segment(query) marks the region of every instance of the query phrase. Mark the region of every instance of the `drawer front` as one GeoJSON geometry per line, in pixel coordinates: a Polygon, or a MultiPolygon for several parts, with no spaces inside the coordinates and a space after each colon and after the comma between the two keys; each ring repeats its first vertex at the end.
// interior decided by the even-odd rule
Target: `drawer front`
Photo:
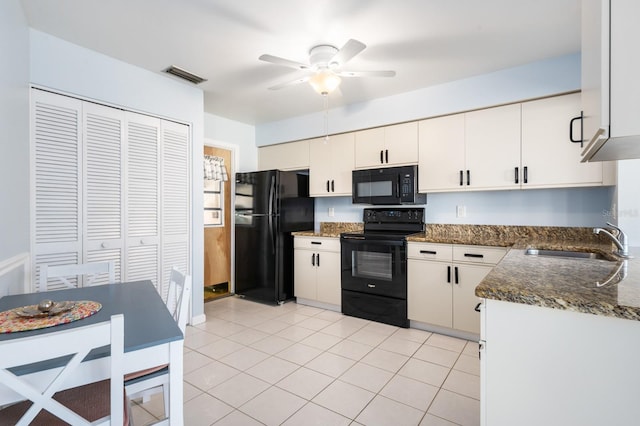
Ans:
{"type": "Polygon", "coordinates": [[[407,258],[428,260],[451,261],[452,259],[452,245],[450,244],[422,243],[408,242],[407,258]]]}
{"type": "Polygon", "coordinates": [[[340,252],[340,241],[338,237],[309,237],[301,236],[303,237],[296,236],[294,239],[294,248],[299,249],[307,249],[321,251],[327,251],[340,252]]]}
{"type": "Polygon", "coordinates": [[[507,248],[501,247],[474,246],[458,245],[453,245],[453,260],[456,262],[464,262],[490,264],[497,264],[504,256],[508,250],[507,248]]]}

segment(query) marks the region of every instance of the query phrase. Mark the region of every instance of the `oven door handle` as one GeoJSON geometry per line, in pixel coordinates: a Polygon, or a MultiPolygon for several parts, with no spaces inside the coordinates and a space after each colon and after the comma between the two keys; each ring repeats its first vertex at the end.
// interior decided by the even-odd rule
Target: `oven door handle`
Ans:
{"type": "Polygon", "coordinates": [[[404,246],[406,242],[405,240],[389,240],[367,239],[364,237],[341,237],[341,242],[354,245],[374,244],[388,246],[404,246]]]}

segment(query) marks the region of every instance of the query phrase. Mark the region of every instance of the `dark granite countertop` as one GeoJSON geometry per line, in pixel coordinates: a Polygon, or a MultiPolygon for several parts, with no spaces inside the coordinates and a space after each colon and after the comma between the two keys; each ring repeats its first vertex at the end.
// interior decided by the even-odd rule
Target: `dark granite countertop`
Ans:
{"type": "MultiPolygon", "coordinates": [[[[480,297],[511,302],[634,320],[640,320],[640,247],[632,249],[633,259],[622,260],[613,255],[613,245],[605,236],[593,234],[592,228],[570,227],[475,225],[427,224],[424,232],[407,237],[408,242],[421,242],[511,247],[506,255],[476,288],[476,295],[480,297]],[[611,260],[536,256],[525,255],[526,248],[597,252],[611,260]]],[[[363,223],[321,222],[319,232],[297,232],[293,235],[325,237],[339,237],[342,232],[362,231],[363,223]]]]}
{"type": "Polygon", "coordinates": [[[308,231],[301,231],[293,232],[292,235],[297,236],[324,237],[340,237],[341,232],[354,232],[363,230],[363,223],[353,222],[320,222],[320,232],[308,231]]]}
{"type": "Polygon", "coordinates": [[[611,243],[586,243],[582,241],[550,240],[522,240],[513,245],[506,255],[476,288],[476,296],[484,298],[551,308],[640,321],[640,252],[640,248],[631,250],[637,255],[627,261],[612,255],[611,243]],[[542,249],[598,252],[610,260],[539,256],[526,255],[525,251],[528,247],[542,249]]]}

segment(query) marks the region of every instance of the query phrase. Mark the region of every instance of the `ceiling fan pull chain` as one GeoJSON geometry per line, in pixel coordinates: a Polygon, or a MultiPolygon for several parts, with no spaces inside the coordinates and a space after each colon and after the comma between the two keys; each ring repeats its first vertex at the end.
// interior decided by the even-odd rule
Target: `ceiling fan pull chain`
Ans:
{"type": "Polygon", "coordinates": [[[324,105],[325,115],[324,119],[325,135],[325,144],[329,139],[328,116],[329,113],[328,108],[328,95],[323,95],[324,101],[324,105]]]}

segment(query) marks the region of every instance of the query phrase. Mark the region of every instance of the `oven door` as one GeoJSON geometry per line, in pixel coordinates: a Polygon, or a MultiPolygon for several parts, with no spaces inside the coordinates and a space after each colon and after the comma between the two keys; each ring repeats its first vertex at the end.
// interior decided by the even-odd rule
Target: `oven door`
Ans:
{"type": "Polygon", "coordinates": [[[342,289],[359,292],[402,299],[406,299],[407,291],[406,266],[406,240],[384,240],[368,239],[362,236],[354,237],[342,236],[341,241],[341,277],[342,289]]]}

